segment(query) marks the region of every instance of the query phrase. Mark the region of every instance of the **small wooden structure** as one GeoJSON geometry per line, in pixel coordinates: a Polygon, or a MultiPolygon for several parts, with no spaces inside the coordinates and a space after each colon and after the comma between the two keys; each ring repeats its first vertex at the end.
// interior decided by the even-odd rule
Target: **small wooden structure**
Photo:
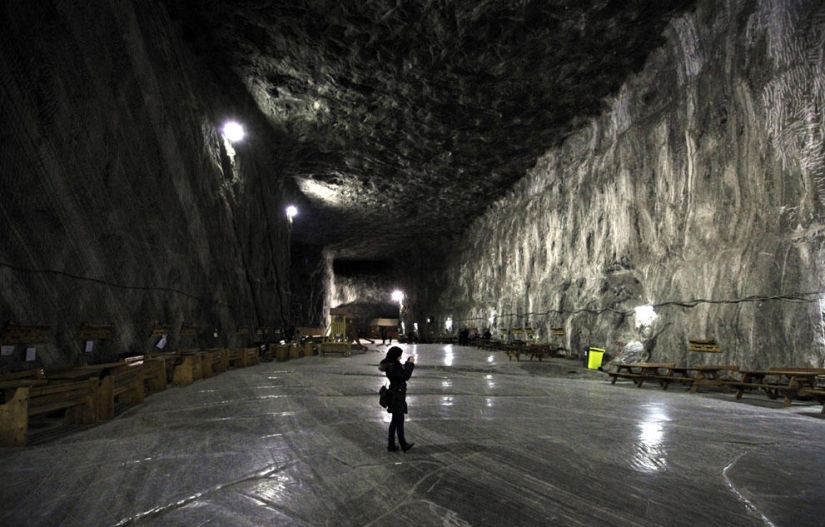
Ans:
{"type": "Polygon", "coordinates": [[[349,329],[348,325],[351,318],[351,314],[348,309],[344,308],[330,308],[331,322],[325,333],[323,341],[319,345],[319,353],[322,357],[329,353],[340,354],[346,356],[351,355],[352,350],[352,346],[348,336],[349,329]]]}
{"type": "Polygon", "coordinates": [[[700,352],[722,353],[721,347],[717,343],[714,338],[705,339],[693,338],[689,338],[688,343],[688,351],[700,352]]]}

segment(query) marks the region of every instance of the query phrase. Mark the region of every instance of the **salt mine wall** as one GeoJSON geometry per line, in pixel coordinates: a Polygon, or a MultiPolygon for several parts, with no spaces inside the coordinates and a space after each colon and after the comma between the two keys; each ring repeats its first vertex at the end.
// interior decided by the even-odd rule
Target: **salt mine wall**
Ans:
{"type": "Polygon", "coordinates": [[[35,364],[53,368],[154,349],[161,337],[152,334],[156,324],[168,333],[166,349],[245,344],[248,337],[237,336],[237,328],[283,327],[288,299],[289,242],[277,163],[263,146],[265,129],[244,111],[243,91],[216,84],[201,58],[193,57],[159,2],[102,2],[33,0],[3,4],[5,33],[0,36],[0,111],[3,117],[0,157],[0,325],[47,325],[45,342],[4,347],[0,371],[26,368],[26,347],[36,347],[35,364]],[[234,147],[223,140],[219,127],[230,116],[244,122],[254,131],[234,147]],[[94,342],[91,353],[77,334],[82,324],[111,326],[111,338],[94,342]],[[194,335],[181,335],[181,326],[194,327],[194,335]]]}
{"type": "Polygon", "coordinates": [[[558,341],[574,353],[589,345],[607,349],[611,357],[643,346],[652,359],[691,364],[710,362],[752,367],[825,365],[821,300],[823,266],[822,199],[825,195],[825,47],[825,4],[812,1],[712,1],[701,1],[693,12],[674,19],[666,31],[667,44],[653,53],[642,70],[627,80],[618,95],[606,102],[606,111],[586,128],[547,152],[512,192],[495,204],[462,238],[446,271],[446,286],[436,307],[441,325],[451,316],[455,326],[502,329],[532,326],[542,341],[558,341]],[[715,338],[722,354],[687,352],[688,338],[715,338]],[[652,305],[657,318],[643,322],[634,314],[636,306],[652,305]],[[563,328],[564,335],[552,334],[551,328],[563,328]]]}

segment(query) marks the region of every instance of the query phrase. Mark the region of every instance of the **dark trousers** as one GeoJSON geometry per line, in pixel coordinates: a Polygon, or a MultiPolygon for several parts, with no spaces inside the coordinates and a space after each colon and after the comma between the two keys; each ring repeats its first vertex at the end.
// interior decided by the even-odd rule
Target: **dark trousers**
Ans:
{"type": "Polygon", "coordinates": [[[393,442],[397,433],[398,440],[400,444],[406,444],[404,432],[404,426],[405,414],[402,412],[395,412],[391,414],[392,416],[389,428],[389,435],[388,440],[391,444],[393,442]]]}

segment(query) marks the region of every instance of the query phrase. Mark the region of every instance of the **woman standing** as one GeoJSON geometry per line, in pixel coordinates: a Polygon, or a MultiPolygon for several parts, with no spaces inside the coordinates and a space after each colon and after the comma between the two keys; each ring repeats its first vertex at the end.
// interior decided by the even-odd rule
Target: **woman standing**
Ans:
{"type": "Polygon", "coordinates": [[[379,363],[379,370],[385,373],[390,382],[389,390],[390,394],[390,399],[387,411],[393,415],[389,426],[388,451],[393,452],[398,451],[399,447],[395,442],[396,433],[401,449],[405,452],[412,448],[414,443],[407,443],[404,434],[404,414],[409,413],[406,401],[406,381],[410,378],[414,368],[414,357],[410,356],[403,365],[400,360],[403,351],[400,347],[394,346],[388,350],[385,358],[379,363]]]}

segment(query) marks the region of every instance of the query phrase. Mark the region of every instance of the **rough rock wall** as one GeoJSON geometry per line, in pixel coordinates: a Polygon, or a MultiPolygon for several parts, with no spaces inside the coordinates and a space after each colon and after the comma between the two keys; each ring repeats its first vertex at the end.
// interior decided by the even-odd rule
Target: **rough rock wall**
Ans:
{"type": "MultiPolygon", "coordinates": [[[[281,215],[282,183],[260,127],[231,152],[217,130],[225,117],[234,116],[254,129],[256,116],[242,113],[252,106],[215,84],[192,56],[159,2],[101,2],[33,0],[3,3],[0,14],[0,112],[4,116],[0,155],[0,324],[49,324],[51,343],[37,346],[37,362],[49,368],[152,349],[158,339],[151,336],[153,324],[170,324],[169,348],[242,343],[234,333],[238,327],[282,325],[289,267],[288,231],[281,215]],[[75,333],[82,323],[113,325],[113,339],[96,343],[95,351],[85,354],[75,333]],[[178,338],[181,324],[198,326],[198,335],[178,338]]],[[[11,355],[0,358],[0,371],[25,367],[21,345],[11,355]]]]}
{"type": "Polygon", "coordinates": [[[471,228],[446,273],[449,285],[440,300],[441,321],[452,315],[456,325],[505,328],[530,324],[547,340],[559,340],[575,351],[588,344],[606,348],[614,355],[631,342],[646,344],[653,359],[690,363],[715,361],[753,367],[781,365],[823,366],[825,354],[820,294],[823,278],[822,200],[825,196],[825,47],[825,7],[820,1],[754,1],[702,1],[693,13],[674,19],[666,31],[667,44],[650,58],[643,71],[628,80],[603,116],[543,157],[519,185],[471,228]],[[688,337],[715,338],[724,350],[722,356],[687,352],[688,337]],[[633,308],[652,304],[659,318],[640,328],[633,308]],[[564,327],[565,336],[552,338],[550,327],[564,327]]]}

